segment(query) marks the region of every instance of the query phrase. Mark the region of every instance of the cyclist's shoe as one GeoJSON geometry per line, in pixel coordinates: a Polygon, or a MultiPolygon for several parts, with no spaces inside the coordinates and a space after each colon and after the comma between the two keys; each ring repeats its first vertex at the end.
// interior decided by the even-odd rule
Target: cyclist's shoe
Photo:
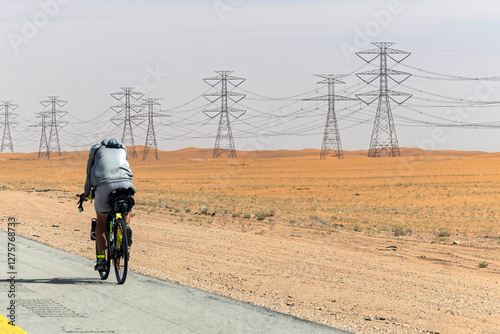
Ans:
{"type": "Polygon", "coordinates": [[[129,248],[132,244],[132,232],[131,228],[129,224],[127,224],[125,226],[126,228],[128,243],[129,248]]]}
{"type": "Polygon", "coordinates": [[[95,270],[100,272],[104,272],[108,270],[107,261],[105,259],[101,258],[97,259],[95,269],[95,270]]]}

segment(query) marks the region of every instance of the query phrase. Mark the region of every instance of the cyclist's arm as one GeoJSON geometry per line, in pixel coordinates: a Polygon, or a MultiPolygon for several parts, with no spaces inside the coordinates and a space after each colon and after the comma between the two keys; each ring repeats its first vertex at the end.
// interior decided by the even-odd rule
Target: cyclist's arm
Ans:
{"type": "Polygon", "coordinates": [[[96,144],[90,149],[86,172],[86,180],[84,188],[84,193],[85,197],[86,197],[90,196],[91,192],[92,185],[91,182],[91,173],[92,167],[94,163],[94,159],[96,150],[100,147],[101,144],[96,144]]]}

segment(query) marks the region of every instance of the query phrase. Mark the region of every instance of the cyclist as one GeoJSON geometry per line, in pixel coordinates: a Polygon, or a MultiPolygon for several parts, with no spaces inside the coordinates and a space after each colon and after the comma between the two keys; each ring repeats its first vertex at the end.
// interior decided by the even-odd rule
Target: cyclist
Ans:
{"type": "MultiPolygon", "coordinates": [[[[92,187],[95,192],[95,208],[97,217],[97,221],[95,233],[97,249],[97,256],[95,270],[100,271],[107,271],[107,265],[105,257],[106,239],[105,235],[106,223],[108,214],[111,210],[108,199],[111,192],[119,188],[132,188],[135,194],[135,188],[132,182],[133,175],[127,159],[127,151],[122,142],[113,138],[111,139],[105,139],[91,147],[87,164],[87,175],[83,194],[80,196],[87,197],[91,195],[92,187]]],[[[124,218],[127,231],[129,245],[132,245],[132,232],[130,227],[131,211],[124,218]]]]}

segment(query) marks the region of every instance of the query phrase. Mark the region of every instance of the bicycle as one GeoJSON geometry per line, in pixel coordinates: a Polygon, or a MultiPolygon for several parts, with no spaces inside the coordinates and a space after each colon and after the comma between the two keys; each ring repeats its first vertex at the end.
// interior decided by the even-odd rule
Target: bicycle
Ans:
{"type": "MultiPolygon", "coordinates": [[[[119,194],[115,200],[110,200],[112,210],[108,214],[106,225],[106,248],[105,252],[107,267],[107,271],[99,271],[100,278],[105,281],[108,277],[110,272],[111,262],[113,262],[116,277],[118,284],[123,284],[126,279],[128,270],[129,248],[128,237],[126,231],[125,223],[123,219],[124,215],[129,212],[134,202],[131,197],[125,198],[119,194]]],[[[79,206],[79,211],[83,212],[83,202],[87,200],[94,200],[92,196],[86,197],[82,197],[82,195],[76,195],[80,197],[79,206]]],[[[128,189],[119,189],[111,194],[115,194],[117,191],[128,192],[128,189]]],[[[97,243],[96,244],[96,254],[98,254],[97,243]]]]}

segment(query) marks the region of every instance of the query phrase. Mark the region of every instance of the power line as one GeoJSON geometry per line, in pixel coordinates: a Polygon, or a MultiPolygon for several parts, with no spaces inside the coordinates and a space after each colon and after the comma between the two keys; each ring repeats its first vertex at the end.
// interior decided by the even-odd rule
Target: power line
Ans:
{"type": "Polygon", "coordinates": [[[473,77],[459,76],[439,73],[422,69],[412,66],[406,64],[402,64],[402,66],[421,72],[440,76],[440,77],[421,76],[413,74],[414,76],[428,79],[445,80],[470,81],[496,81],[500,80],[500,77],[473,77]]]}
{"type": "Polygon", "coordinates": [[[40,123],[35,125],[31,125],[30,127],[41,127],[41,133],[39,147],[38,155],[38,159],[42,158],[44,154],[46,155],[49,160],[50,158],[50,154],[48,142],[46,132],[46,118],[50,117],[49,116],[46,112],[39,112],[37,117],[35,118],[41,118],[41,122],[40,123]]]}
{"type": "Polygon", "coordinates": [[[155,156],[156,160],[159,160],[159,157],[157,143],[154,126],[154,118],[163,117],[171,117],[160,112],[162,111],[155,111],[155,106],[160,106],[160,103],[156,102],[160,100],[159,98],[146,98],[144,104],[142,105],[147,106],[148,110],[147,115],[139,115],[138,117],[148,117],[148,124],[145,144],[143,156],[142,160],[145,161],[149,152],[149,148],[154,148],[155,152],[155,156]]]}
{"type": "Polygon", "coordinates": [[[90,124],[95,123],[95,124],[100,123],[102,122],[93,122],[98,119],[104,115],[109,111],[113,109],[110,106],[107,110],[95,117],[89,120],[87,120],[85,121],[78,118],[71,114],[68,115],[73,118],[77,121],[81,123],[90,124]]]}
{"type": "Polygon", "coordinates": [[[137,126],[142,123],[143,119],[141,122],[136,122],[137,118],[136,115],[131,115],[131,111],[138,113],[145,107],[141,105],[132,104],[132,100],[139,101],[145,94],[133,90],[133,87],[121,87],[122,91],[110,94],[112,97],[121,102],[121,104],[110,107],[119,114],[123,112],[124,116],[112,118],[111,120],[117,127],[123,124],[122,141],[126,146],[126,143],[130,143],[132,150],[131,157],[137,158],[137,154],[135,144],[132,127],[132,123],[137,126]]]}
{"type": "Polygon", "coordinates": [[[1,149],[0,152],[3,152],[5,148],[9,148],[11,152],[14,152],[12,140],[11,135],[11,127],[15,127],[18,123],[16,122],[12,122],[11,119],[15,119],[18,114],[10,112],[15,109],[19,106],[10,102],[12,101],[2,101],[3,105],[0,108],[0,110],[4,109],[3,119],[4,117],[4,129],[2,139],[1,149]]]}
{"type": "Polygon", "coordinates": [[[230,122],[229,115],[230,115],[237,119],[243,115],[246,111],[236,108],[228,107],[228,99],[236,103],[242,100],[246,96],[243,94],[227,91],[227,86],[228,82],[236,87],[245,81],[245,79],[229,75],[233,72],[231,71],[215,71],[220,75],[203,79],[206,83],[213,87],[221,83],[221,92],[208,93],[203,95],[206,99],[212,103],[214,103],[219,100],[221,101],[221,107],[205,110],[203,112],[204,114],[213,119],[219,115],[220,115],[219,123],[216,140],[214,148],[213,157],[218,158],[224,154],[231,158],[236,158],[236,152],[230,122]]]}
{"type": "Polygon", "coordinates": [[[358,73],[357,76],[368,84],[379,78],[379,90],[357,94],[355,95],[368,105],[377,100],[378,100],[377,112],[374,123],[368,156],[371,157],[379,157],[384,152],[391,157],[400,157],[400,151],[390,104],[390,100],[399,104],[403,103],[412,96],[406,93],[390,90],[388,88],[388,78],[399,84],[406,80],[412,74],[391,69],[387,69],[387,56],[397,63],[401,62],[409,56],[409,52],[393,49],[389,47],[396,43],[388,42],[375,42],[376,49],[358,52],[356,53],[360,58],[369,63],[378,58],[380,62],[380,69],[358,73]],[[395,97],[402,97],[404,100],[396,100],[395,97]],[[368,79],[364,79],[363,76],[368,76],[368,79]]]}
{"type": "Polygon", "coordinates": [[[306,101],[328,101],[328,111],[325,126],[321,151],[320,155],[320,159],[326,159],[330,149],[334,150],[333,157],[338,157],[338,159],[343,159],[343,153],[335,110],[335,101],[357,101],[358,99],[351,98],[339,95],[335,95],[334,85],[337,83],[345,84],[338,79],[345,77],[347,75],[327,74],[321,74],[316,76],[323,78],[318,84],[328,84],[328,94],[322,96],[306,99],[306,101]]]}
{"type": "MultiPolygon", "coordinates": [[[[50,130],[48,139],[46,143],[47,145],[47,156],[50,160],[50,152],[57,152],[58,156],[62,156],[61,148],[59,138],[59,129],[63,127],[68,124],[68,122],[60,121],[59,122],[58,117],[64,117],[68,112],[57,109],[57,107],[62,107],[66,105],[69,101],[60,100],[58,96],[48,96],[49,100],[41,101],[39,102],[46,108],[50,106],[50,111],[40,112],[46,115],[50,118],[50,130]]],[[[39,149],[39,157],[41,151],[39,149]]]]}
{"type": "Polygon", "coordinates": [[[431,101],[437,102],[456,103],[462,103],[470,105],[475,105],[500,104],[500,101],[485,101],[473,100],[457,98],[438,94],[418,89],[413,88],[405,85],[402,85],[403,87],[414,90],[418,92],[433,96],[434,96],[451,100],[456,102],[445,101],[433,100],[428,100],[431,101]]]}

